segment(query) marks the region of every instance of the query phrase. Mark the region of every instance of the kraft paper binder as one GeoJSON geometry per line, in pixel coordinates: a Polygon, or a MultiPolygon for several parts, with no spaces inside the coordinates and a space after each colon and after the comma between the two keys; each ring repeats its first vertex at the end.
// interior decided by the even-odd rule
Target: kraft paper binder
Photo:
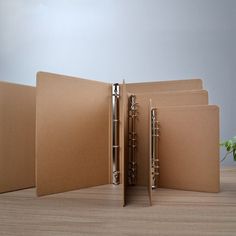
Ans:
{"type": "Polygon", "coordinates": [[[105,184],[114,184],[124,205],[126,204],[126,194],[127,186],[141,185],[147,186],[151,205],[153,189],[161,187],[200,191],[215,192],[219,191],[219,111],[216,106],[208,105],[208,92],[202,89],[202,81],[198,79],[181,81],[156,82],[135,84],[112,84],[41,72],[37,74],[36,151],[36,180],[37,192],[38,196],[105,184]]]}
{"type": "Polygon", "coordinates": [[[0,82],[0,193],[22,189],[35,186],[35,88],[33,87],[3,82],[0,82]]]}
{"type": "Polygon", "coordinates": [[[138,119],[136,119],[136,143],[139,144],[135,151],[137,160],[136,167],[139,166],[139,169],[136,174],[136,185],[146,186],[147,182],[148,174],[147,176],[148,160],[147,158],[149,150],[149,141],[148,137],[149,127],[150,126],[149,121],[149,114],[148,112],[150,99],[152,99],[153,105],[157,107],[169,106],[198,105],[208,105],[208,95],[207,91],[203,90],[193,90],[191,91],[174,91],[168,92],[146,93],[128,94],[130,98],[134,97],[137,104],[138,119]]]}
{"type": "Polygon", "coordinates": [[[111,104],[111,97],[112,85],[100,82],[69,77],[47,73],[37,73],[37,88],[36,103],[37,107],[36,116],[36,186],[38,195],[43,195],[62,192],[87,187],[111,183],[111,155],[112,151],[111,124],[112,109],[111,104]]]}
{"type": "Polygon", "coordinates": [[[158,147],[160,171],[159,186],[161,187],[208,192],[218,192],[220,187],[219,178],[219,108],[214,105],[203,105],[199,106],[192,106],[186,107],[182,106],[178,107],[163,107],[157,108],[157,116],[160,123],[160,134],[158,147]],[[172,147],[167,152],[168,147],[172,147]]]}
{"type": "MultiPolygon", "coordinates": [[[[207,106],[208,102],[208,93],[204,90],[193,90],[189,91],[173,91],[165,92],[128,94],[130,102],[130,110],[132,113],[132,104],[136,104],[134,112],[138,115],[131,127],[136,129],[131,131],[135,134],[135,148],[129,152],[128,159],[128,163],[132,163],[135,159],[135,165],[129,165],[128,169],[128,173],[132,173],[132,170],[135,170],[133,174],[127,177],[127,185],[136,185],[147,186],[151,204],[152,189],[159,187],[163,187],[189,190],[213,192],[219,191],[219,133],[219,123],[214,122],[206,129],[200,129],[195,132],[201,134],[206,137],[205,133],[212,129],[216,131],[212,133],[212,141],[209,145],[214,152],[210,153],[206,148],[206,144],[201,147],[201,151],[196,159],[196,165],[191,165],[186,169],[190,172],[184,174],[184,167],[187,162],[190,164],[195,157],[192,152],[185,155],[184,150],[182,145],[177,146],[174,153],[179,151],[186,162],[181,163],[177,172],[178,165],[175,161],[174,156],[170,158],[169,151],[175,145],[171,143],[167,144],[169,139],[162,141],[162,132],[165,132],[166,128],[162,119],[159,119],[158,111],[163,108],[176,109],[180,107],[184,108],[178,113],[183,114],[182,120],[191,126],[195,127],[194,119],[187,120],[184,114],[195,107],[200,105],[205,107],[206,113],[213,108],[207,106]],[[191,170],[196,170],[198,165],[202,167],[206,165],[208,167],[199,171],[204,171],[205,179],[198,178],[199,182],[195,181],[196,176],[193,176],[191,170]],[[174,184],[175,177],[172,172],[180,178],[192,179],[191,184],[187,185],[183,183],[174,184]],[[170,181],[173,185],[167,184],[164,176],[168,177],[173,176],[172,180],[170,181]],[[173,164],[170,167],[167,163],[163,169],[162,164],[170,159],[173,164]],[[134,177],[135,181],[134,183],[130,177],[134,177]],[[161,175],[164,171],[167,175],[161,175]],[[166,144],[165,148],[163,148],[163,143],[166,144]],[[150,106],[150,99],[153,101],[150,106]],[[214,172],[216,174],[209,174],[214,172]],[[208,183],[208,188],[206,187],[208,183]]],[[[199,116],[203,108],[196,110],[196,119],[198,116],[200,125],[204,124],[205,120],[199,116]]],[[[179,136],[178,140],[190,140],[194,132],[187,135],[179,136]]],[[[213,120],[219,118],[219,114],[215,112],[208,118],[213,120]]],[[[174,128],[168,136],[173,136],[173,134],[178,133],[177,128],[174,128]]],[[[195,145],[200,144],[201,140],[195,140],[195,145]]],[[[183,126],[178,126],[179,129],[186,128],[183,126]]],[[[181,119],[177,116],[172,119],[181,119]]]]}
{"type": "MultiPolygon", "coordinates": [[[[150,105],[149,112],[150,117],[152,117],[152,111],[155,110],[155,117],[161,125],[156,131],[151,124],[149,134],[149,139],[153,140],[153,134],[156,134],[158,140],[154,144],[150,141],[149,152],[148,176],[149,178],[148,189],[150,204],[152,206],[152,197],[153,193],[152,189],[159,187],[177,189],[210,192],[217,193],[220,189],[219,154],[219,108],[214,105],[188,106],[164,107],[156,108],[150,105]],[[156,185],[152,185],[154,182],[156,185]],[[153,151],[153,149],[158,152],[153,151]]],[[[152,118],[149,118],[149,124],[152,123],[152,118]]]]}

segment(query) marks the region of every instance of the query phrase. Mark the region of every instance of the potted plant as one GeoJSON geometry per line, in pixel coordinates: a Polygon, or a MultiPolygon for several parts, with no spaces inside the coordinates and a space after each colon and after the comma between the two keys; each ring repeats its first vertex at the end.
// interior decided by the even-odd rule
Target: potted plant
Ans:
{"type": "Polygon", "coordinates": [[[221,162],[225,160],[226,159],[228,155],[232,154],[235,162],[236,160],[236,136],[220,144],[222,146],[226,149],[226,153],[225,155],[221,161],[221,162]]]}

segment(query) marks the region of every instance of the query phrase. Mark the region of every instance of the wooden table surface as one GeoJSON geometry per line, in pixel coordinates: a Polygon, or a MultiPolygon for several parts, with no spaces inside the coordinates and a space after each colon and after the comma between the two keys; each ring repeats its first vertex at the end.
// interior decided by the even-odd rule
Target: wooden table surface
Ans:
{"type": "Polygon", "coordinates": [[[226,168],[221,171],[221,192],[216,194],[174,190],[166,189],[160,189],[154,193],[154,203],[152,207],[148,206],[148,201],[147,192],[145,188],[140,187],[132,189],[129,195],[129,205],[123,208],[120,201],[121,196],[119,190],[115,187],[111,185],[107,185],[38,198],[35,195],[35,189],[30,189],[7,193],[0,195],[0,235],[9,236],[7,235],[29,236],[40,235],[38,236],[84,235],[135,235],[216,235],[236,235],[236,168],[226,168]]]}

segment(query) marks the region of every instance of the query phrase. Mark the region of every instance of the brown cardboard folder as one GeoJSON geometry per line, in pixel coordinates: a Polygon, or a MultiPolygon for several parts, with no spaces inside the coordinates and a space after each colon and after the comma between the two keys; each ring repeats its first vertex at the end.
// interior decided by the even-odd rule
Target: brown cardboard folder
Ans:
{"type": "MultiPolygon", "coordinates": [[[[103,184],[111,183],[111,120],[111,84],[54,74],[49,73],[39,72],[37,76],[37,95],[36,102],[37,106],[36,121],[36,151],[37,191],[38,195],[42,195],[103,184]]],[[[125,125],[127,118],[124,110],[123,121],[119,122],[125,125]]],[[[119,107],[126,110],[125,105],[119,107]]]]}
{"type": "MultiPolygon", "coordinates": [[[[36,154],[36,189],[39,196],[94,186],[112,183],[113,159],[113,125],[112,84],[43,72],[38,72],[36,94],[33,87],[0,82],[0,193],[35,186],[35,152],[36,154]]],[[[136,122],[137,146],[136,154],[137,164],[137,185],[144,185],[148,187],[149,199],[152,205],[152,193],[151,174],[152,164],[150,152],[151,148],[150,135],[152,131],[150,124],[150,108],[157,108],[157,118],[160,123],[160,136],[158,140],[158,153],[160,168],[160,175],[158,181],[158,187],[211,192],[219,192],[219,110],[217,106],[208,105],[208,92],[202,89],[202,80],[198,79],[189,80],[127,84],[121,84],[119,90],[119,117],[118,146],[120,185],[115,187],[120,194],[120,200],[125,206],[129,163],[129,137],[128,130],[129,104],[128,99],[131,94],[136,96],[138,111],[138,117],[136,122]]]]}
{"type": "MultiPolygon", "coordinates": [[[[112,183],[112,97],[112,84],[48,73],[39,72],[37,76],[37,91],[36,102],[37,106],[36,119],[36,180],[37,192],[38,196],[105,184],[112,183]]],[[[175,81],[120,85],[119,120],[119,162],[121,189],[121,200],[125,206],[126,200],[128,157],[128,95],[133,92],[137,98],[139,114],[137,125],[138,143],[137,155],[138,163],[138,168],[137,184],[150,186],[150,176],[148,172],[148,165],[150,165],[149,144],[149,99],[153,100],[153,106],[158,107],[158,112],[164,109],[180,109],[182,114],[188,113],[195,105],[206,108],[206,113],[211,108],[208,104],[208,92],[202,89],[202,81],[196,78],[195,80],[175,81]]],[[[168,181],[167,177],[173,173],[177,173],[184,178],[188,175],[183,165],[183,172],[173,169],[173,165],[166,164],[169,157],[168,152],[170,146],[163,148],[163,143],[159,150],[161,167],[160,186],[203,191],[211,191],[216,188],[218,166],[215,163],[216,148],[215,144],[218,137],[216,132],[212,138],[212,150],[213,159],[206,158],[204,147],[200,157],[196,158],[197,166],[207,166],[201,170],[207,172],[211,162],[213,170],[208,171],[217,174],[199,178],[199,183],[192,176],[192,183],[179,182],[176,184],[174,180],[168,181]],[[163,171],[169,174],[163,176],[163,171]],[[203,180],[209,183],[203,184],[203,180]],[[210,186],[211,182],[215,186],[210,186]]],[[[195,113],[201,124],[204,120],[200,115],[203,108],[198,108],[195,113]]],[[[194,126],[192,120],[183,115],[184,120],[194,126]]],[[[183,158],[187,162],[193,158],[190,154],[187,158],[183,153],[183,158]]],[[[161,132],[165,132],[165,126],[161,124],[161,132]]],[[[217,121],[209,128],[218,127],[217,121]]],[[[162,113],[160,113],[160,122],[162,122],[162,113]]],[[[180,151],[184,148],[179,145],[180,151]]],[[[218,114],[214,114],[215,120],[218,114]]],[[[198,143],[202,144],[199,138],[198,143]]],[[[188,138],[183,135],[183,139],[188,138]]]]}
{"type": "Polygon", "coordinates": [[[0,82],[0,193],[27,188],[35,186],[35,88],[33,87],[3,82],[0,82]]]}
{"type": "Polygon", "coordinates": [[[203,86],[202,84],[202,80],[200,79],[191,79],[187,80],[183,80],[163,81],[150,82],[136,83],[128,83],[126,84],[127,90],[127,92],[134,93],[139,93],[156,92],[185,90],[201,90],[203,86]]]}
{"type": "Polygon", "coordinates": [[[37,76],[37,93],[36,102],[37,106],[36,119],[36,183],[38,195],[44,195],[82,188],[110,183],[111,140],[111,129],[110,125],[111,113],[111,85],[105,83],[40,72],[37,76]]]}
{"type": "MultiPolygon", "coordinates": [[[[179,106],[161,107],[157,108],[157,116],[160,123],[158,147],[159,170],[158,183],[158,187],[188,190],[210,192],[219,192],[220,188],[219,169],[219,107],[212,105],[202,105],[200,106],[179,106]]],[[[152,204],[152,198],[153,192],[151,186],[151,179],[152,173],[150,172],[151,166],[151,156],[150,152],[151,148],[149,146],[149,161],[147,169],[148,185],[148,189],[150,204],[152,204]]],[[[149,131],[149,139],[151,136],[151,131],[149,131]]]]}
{"type": "Polygon", "coordinates": [[[160,123],[159,155],[160,163],[160,174],[159,185],[160,187],[209,192],[218,192],[220,188],[219,173],[219,107],[212,105],[205,106],[173,107],[160,107],[157,112],[160,123]]]}
{"type": "Polygon", "coordinates": [[[203,90],[194,90],[192,91],[173,91],[169,92],[149,93],[143,93],[135,94],[138,105],[138,116],[136,129],[137,135],[137,139],[138,147],[136,151],[137,163],[138,168],[137,177],[137,185],[143,185],[143,186],[147,185],[147,178],[149,178],[147,172],[148,165],[148,161],[147,157],[149,152],[149,141],[148,137],[149,133],[149,103],[151,98],[153,106],[158,107],[168,106],[195,105],[208,105],[208,95],[207,91],[203,90]]]}

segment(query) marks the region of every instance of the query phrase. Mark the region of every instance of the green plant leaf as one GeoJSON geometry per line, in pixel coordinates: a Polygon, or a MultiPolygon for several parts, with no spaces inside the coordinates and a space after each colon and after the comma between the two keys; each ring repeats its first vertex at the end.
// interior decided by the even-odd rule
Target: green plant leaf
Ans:
{"type": "Polygon", "coordinates": [[[223,161],[228,155],[232,153],[234,161],[236,161],[236,136],[234,136],[234,137],[221,143],[220,142],[220,146],[223,146],[226,150],[227,151],[225,157],[224,156],[223,161]]]}
{"type": "Polygon", "coordinates": [[[236,160],[236,149],[233,150],[233,156],[235,162],[236,160]]]}

